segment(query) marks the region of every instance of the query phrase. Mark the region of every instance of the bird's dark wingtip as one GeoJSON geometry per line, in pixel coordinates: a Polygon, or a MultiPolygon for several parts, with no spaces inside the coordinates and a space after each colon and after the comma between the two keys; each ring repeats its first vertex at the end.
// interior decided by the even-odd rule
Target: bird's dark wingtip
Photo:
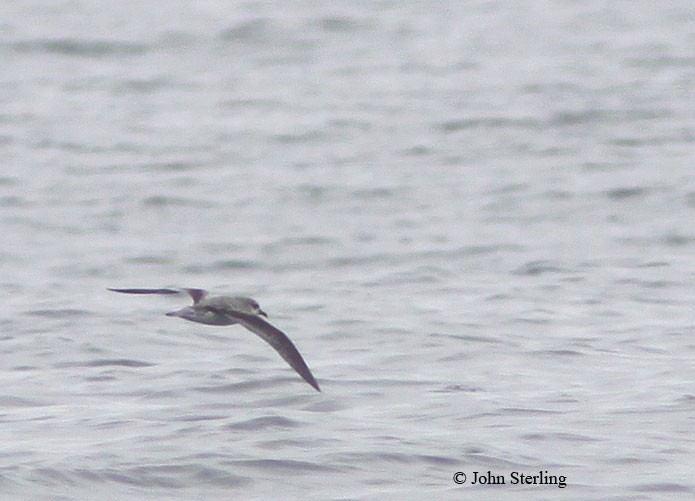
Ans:
{"type": "Polygon", "coordinates": [[[300,373],[300,375],[309,385],[313,387],[316,391],[321,392],[321,390],[318,384],[311,373],[312,372],[308,372],[308,374],[300,373]]]}

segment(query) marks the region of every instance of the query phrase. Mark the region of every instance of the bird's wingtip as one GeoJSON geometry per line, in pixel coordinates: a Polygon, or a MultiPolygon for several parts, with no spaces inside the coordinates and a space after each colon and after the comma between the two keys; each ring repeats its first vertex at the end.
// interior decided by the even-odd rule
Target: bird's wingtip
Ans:
{"type": "Polygon", "coordinates": [[[306,382],[312,386],[317,392],[322,392],[322,391],[315,379],[314,380],[313,377],[311,379],[305,378],[306,382]]]}

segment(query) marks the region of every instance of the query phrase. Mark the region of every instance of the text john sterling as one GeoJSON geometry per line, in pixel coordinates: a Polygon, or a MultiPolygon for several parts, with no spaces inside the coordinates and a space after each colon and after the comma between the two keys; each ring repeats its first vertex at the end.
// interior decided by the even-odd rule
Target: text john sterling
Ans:
{"type": "Polygon", "coordinates": [[[453,474],[453,480],[456,484],[483,485],[553,485],[562,488],[566,488],[566,476],[562,475],[555,475],[551,474],[546,470],[539,471],[532,474],[517,471],[513,471],[508,474],[496,474],[489,470],[485,472],[473,471],[467,474],[462,471],[458,471],[453,474]]]}

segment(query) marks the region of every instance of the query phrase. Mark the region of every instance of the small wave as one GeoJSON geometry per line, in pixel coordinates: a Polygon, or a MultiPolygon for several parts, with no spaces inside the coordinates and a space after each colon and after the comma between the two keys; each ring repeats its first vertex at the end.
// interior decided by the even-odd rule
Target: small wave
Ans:
{"type": "Polygon", "coordinates": [[[147,52],[148,46],[142,44],[120,41],[92,40],[67,39],[58,39],[32,40],[17,42],[13,44],[14,51],[23,52],[41,52],[93,57],[97,56],[118,55],[137,55],[147,52]]]}
{"type": "Polygon", "coordinates": [[[271,20],[263,18],[257,18],[244,20],[237,23],[222,31],[219,35],[221,39],[226,41],[247,42],[257,42],[266,40],[271,37],[273,32],[276,31],[271,25],[271,20]]]}
{"type": "Polygon", "coordinates": [[[605,192],[606,196],[609,198],[617,200],[629,198],[639,197],[645,195],[648,190],[638,187],[625,187],[623,188],[616,188],[605,192]]]}
{"type": "Polygon", "coordinates": [[[65,318],[69,317],[86,316],[92,313],[86,310],[76,309],[43,309],[41,310],[34,310],[26,311],[25,314],[28,315],[47,318],[65,318]]]}
{"type": "Polygon", "coordinates": [[[324,464],[314,463],[304,461],[288,460],[260,459],[262,460],[247,460],[235,461],[233,464],[241,466],[248,466],[257,469],[274,473],[281,472],[296,472],[296,473],[321,471],[328,472],[342,472],[342,468],[328,466],[324,464]]]}
{"type": "Polygon", "coordinates": [[[350,33],[362,31],[369,27],[370,23],[364,20],[350,17],[342,15],[343,16],[327,16],[319,19],[312,23],[324,31],[330,33],[350,33]]]}
{"type": "Polygon", "coordinates": [[[489,128],[496,129],[508,127],[521,128],[538,128],[542,125],[539,120],[527,118],[523,119],[504,117],[477,117],[475,118],[451,120],[440,123],[438,127],[442,132],[449,133],[456,132],[473,128],[489,128]]]}
{"type": "Polygon", "coordinates": [[[539,350],[531,353],[534,355],[545,356],[584,356],[584,353],[575,350],[565,349],[548,349],[546,350],[539,350]]]}
{"type": "Polygon", "coordinates": [[[647,484],[636,487],[634,490],[640,492],[653,492],[658,493],[677,492],[681,493],[682,492],[692,493],[694,489],[692,489],[686,485],[674,483],[653,483],[651,484],[647,484]]]}
{"type": "Polygon", "coordinates": [[[136,368],[141,367],[150,367],[157,364],[138,360],[126,359],[95,359],[93,360],[61,363],[56,365],[56,367],[64,368],[71,367],[109,367],[113,366],[128,367],[132,367],[136,368]]]}
{"type": "Polygon", "coordinates": [[[214,206],[209,203],[197,200],[181,197],[176,197],[160,195],[155,195],[145,198],[141,203],[146,206],[159,207],[168,207],[172,206],[191,207],[210,208],[214,206]]]}
{"type": "Polygon", "coordinates": [[[271,428],[281,428],[285,429],[292,428],[296,428],[300,426],[300,423],[281,416],[265,416],[261,417],[255,418],[227,425],[226,428],[232,430],[261,430],[271,428]]]}
{"type": "Polygon", "coordinates": [[[13,407],[40,407],[48,405],[52,405],[51,404],[25,398],[7,395],[0,395],[0,407],[4,408],[13,407]]]}
{"type": "Polygon", "coordinates": [[[547,273],[562,273],[570,271],[553,262],[546,260],[535,260],[527,263],[521,266],[514,271],[513,274],[518,275],[536,276],[547,273]]]}

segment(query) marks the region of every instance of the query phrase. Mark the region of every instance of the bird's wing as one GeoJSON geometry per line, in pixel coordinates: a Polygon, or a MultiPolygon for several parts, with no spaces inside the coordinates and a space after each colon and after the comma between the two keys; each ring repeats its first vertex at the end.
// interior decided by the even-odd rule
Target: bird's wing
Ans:
{"type": "Polygon", "coordinates": [[[167,289],[163,288],[159,289],[124,289],[108,288],[108,290],[121,293],[136,294],[175,294],[186,293],[190,295],[194,302],[194,304],[198,303],[207,293],[207,290],[190,288],[174,289],[167,289]]]}
{"type": "Polygon", "coordinates": [[[224,314],[240,323],[249,330],[257,335],[269,344],[300,376],[309,384],[318,391],[321,391],[319,386],[298,350],[289,338],[281,331],[260,317],[258,316],[239,312],[219,311],[224,314]]]}
{"type": "Polygon", "coordinates": [[[182,292],[181,290],[171,289],[126,289],[108,288],[108,290],[121,293],[136,294],[178,294],[182,292]]]}

